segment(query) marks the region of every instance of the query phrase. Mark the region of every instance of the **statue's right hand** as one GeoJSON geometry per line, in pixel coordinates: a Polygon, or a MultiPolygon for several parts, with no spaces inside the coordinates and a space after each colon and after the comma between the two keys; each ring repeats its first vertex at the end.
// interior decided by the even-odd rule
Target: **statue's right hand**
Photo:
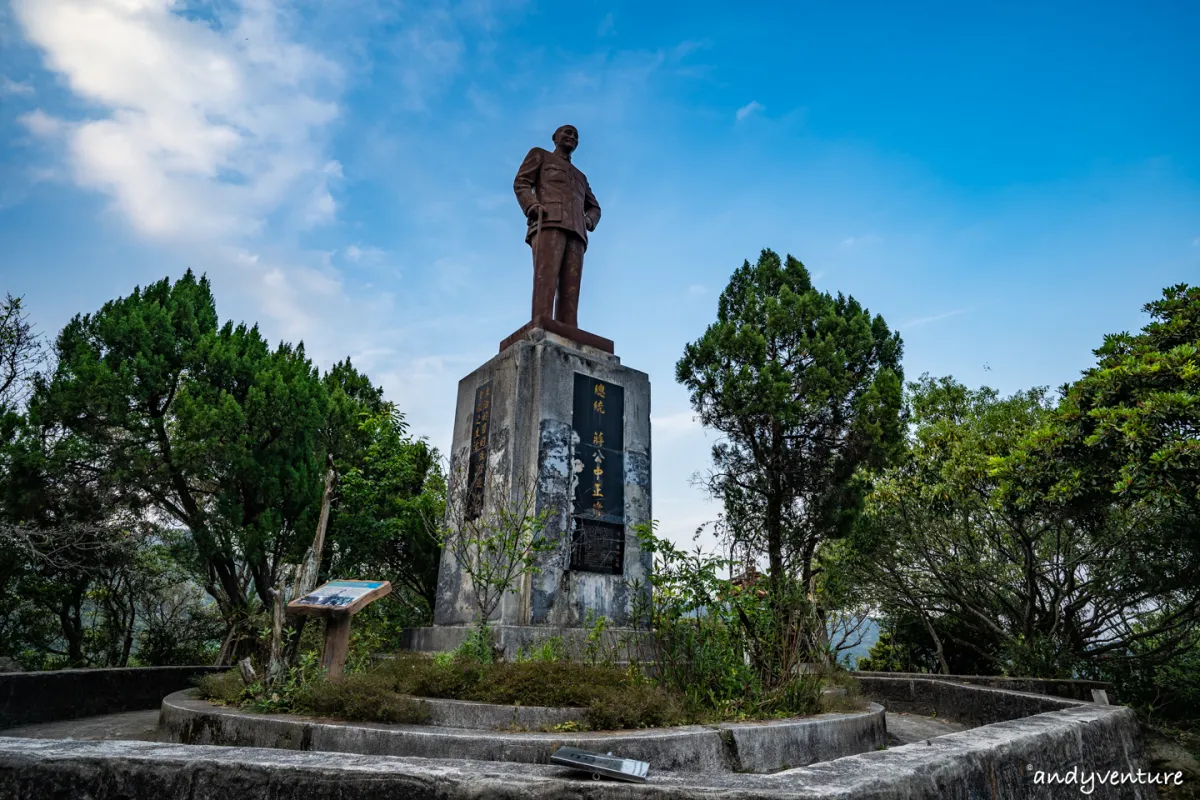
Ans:
{"type": "Polygon", "coordinates": [[[532,222],[536,222],[539,212],[545,210],[541,204],[535,203],[528,208],[526,212],[527,218],[532,222]]]}

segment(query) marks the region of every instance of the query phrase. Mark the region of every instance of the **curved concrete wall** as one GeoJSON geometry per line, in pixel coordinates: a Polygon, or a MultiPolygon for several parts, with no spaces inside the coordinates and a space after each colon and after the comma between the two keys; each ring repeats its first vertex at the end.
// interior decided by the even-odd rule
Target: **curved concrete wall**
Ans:
{"type": "Polygon", "coordinates": [[[1077,707],[1084,704],[1080,701],[1031,693],[1010,691],[928,678],[869,677],[859,676],[858,680],[864,694],[880,702],[889,710],[929,715],[933,714],[972,726],[979,726],[1077,707]]]}
{"type": "Polygon", "coordinates": [[[582,721],[586,714],[586,709],[491,704],[447,699],[420,698],[429,714],[426,724],[440,727],[491,730],[514,728],[528,730],[540,730],[575,721],[582,721]]]}
{"type": "Polygon", "coordinates": [[[511,733],[411,725],[389,725],[369,723],[336,723],[291,715],[254,714],[210,704],[181,692],[164,699],[159,730],[160,740],[180,743],[435,758],[451,758],[548,764],[550,755],[562,745],[603,752],[609,751],[651,763],[655,770],[669,772],[715,772],[728,771],[765,773],[878,749],[887,744],[883,708],[874,703],[870,711],[850,714],[828,714],[792,720],[591,733],[511,733]]]}
{"type": "Polygon", "coordinates": [[[32,723],[71,719],[94,715],[156,708],[168,694],[193,686],[196,678],[206,673],[224,671],[224,667],[196,666],[90,669],[75,669],[35,672],[0,673],[0,729],[32,723]]]}
{"type": "Polygon", "coordinates": [[[1047,679],[998,676],[958,675],[946,675],[926,673],[855,671],[851,675],[858,678],[897,678],[938,680],[984,686],[1000,689],[1049,695],[1088,702],[1092,702],[1092,690],[1105,690],[1111,703],[1115,701],[1111,684],[1099,681],[1067,679],[1047,679]]]}

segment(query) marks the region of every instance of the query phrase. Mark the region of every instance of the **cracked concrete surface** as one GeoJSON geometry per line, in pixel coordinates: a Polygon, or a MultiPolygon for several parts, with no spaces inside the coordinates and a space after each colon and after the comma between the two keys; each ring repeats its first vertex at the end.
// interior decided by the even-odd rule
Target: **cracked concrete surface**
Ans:
{"type": "Polygon", "coordinates": [[[889,746],[898,746],[926,740],[940,736],[965,730],[968,726],[945,719],[908,713],[890,711],[885,714],[889,746]]]}
{"type": "Polygon", "coordinates": [[[93,716],[77,719],[29,724],[1,730],[0,736],[37,739],[111,740],[156,741],[160,710],[154,709],[93,716]]]}

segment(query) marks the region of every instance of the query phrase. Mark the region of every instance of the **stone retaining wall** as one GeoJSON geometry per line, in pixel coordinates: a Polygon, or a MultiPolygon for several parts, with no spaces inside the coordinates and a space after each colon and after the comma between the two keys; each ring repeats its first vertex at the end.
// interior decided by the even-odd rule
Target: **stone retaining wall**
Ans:
{"type": "Polygon", "coordinates": [[[70,719],[109,713],[156,708],[168,694],[194,686],[194,680],[203,674],[222,671],[226,668],[204,666],[93,669],[75,669],[35,672],[0,673],[0,729],[33,723],[70,719]]]}
{"type": "Polygon", "coordinates": [[[945,675],[926,673],[855,671],[850,674],[856,677],[900,678],[940,680],[986,686],[1000,689],[1049,695],[1088,702],[1092,702],[1092,691],[1098,689],[1106,691],[1110,703],[1116,703],[1111,684],[1099,681],[1081,680],[1026,678],[999,676],[957,675],[945,675]]]}
{"type": "MultiPolygon", "coordinates": [[[[495,624],[489,626],[494,642],[512,659],[522,647],[537,647],[550,638],[559,638],[571,652],[582,654],[588,645],[589,636],[593,633],[591,629],[553,626],[520,626],[495,624]]],[[[476,628],[469,625],[440,625],[405,629],[401,633],[400,642],[402,649],[422,652],[443,652],[456,650],[476,628]]],[[[598,644],[600,650],[618,663],[627,663],[631,653],[644,662],[653,658],[646,632],[622,628],[609,628],[604,631],[598,644]]]]}
{"type": "Polygon", "coordinates": [[[869,677],[857,676],[863,693],[880,703],[889,710],[942,717],[972,726],[980,726],[1081,706],[1081,701],[1031,693],[1010,691],[926,678],[869,677]]]}
{"type": "Polygon", "coordinates": [[[533,731],[549,728],[569,722],[581,722],[586,714],[586,709],[491,704],[447,699],[419,698],[430,714],[425,724],[439,727],[493,730],[516,728],[533,731]]]}

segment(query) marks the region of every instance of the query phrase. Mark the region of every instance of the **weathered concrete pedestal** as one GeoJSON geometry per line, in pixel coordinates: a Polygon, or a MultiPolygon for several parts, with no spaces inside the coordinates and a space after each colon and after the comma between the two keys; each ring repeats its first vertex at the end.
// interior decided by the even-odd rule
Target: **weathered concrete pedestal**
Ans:
{"type": "MultiPolygon", "coordinates": [[[[489,622],[512,644],[575,632],[600,616],[612,627],[625,628],[632,623],[634,580],[646,591],[651,555],[640,550],[633,526],[651,521],[650,385],[647,374],[621,365],[618,357],[601,349],[544,328],[526,326],[504,341],[501,353],[460,381],[451,454],[451,502],[473,503],[475,515],[485,515],[531,491],[536,494],[535,512],[552,514],[546,532],[556,546],[539,557],[539,571],[504,596],[489,622]]],[[[433,627],[407,632],[412,649],[445,649],[460,641],[477,617],[472,586],[448,547],[442,554],[433,627]]],[[[573,338],[612,344],[591,334],[573,338]]]]}

